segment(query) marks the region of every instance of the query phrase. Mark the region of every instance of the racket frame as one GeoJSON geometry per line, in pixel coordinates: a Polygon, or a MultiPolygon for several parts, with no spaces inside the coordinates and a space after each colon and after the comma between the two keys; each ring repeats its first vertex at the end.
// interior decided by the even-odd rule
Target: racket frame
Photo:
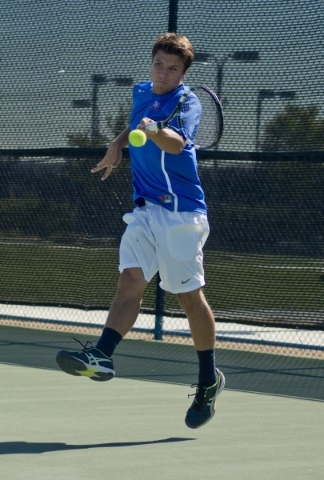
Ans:
{"type": "MultiPolygon", "coordinates": [[[[176,106],[171,115],[164,120],[150,123],[146,125],[145,129],[151,131],[158,131],[168,127],[170,122],[175,118],[179,116],[182,106],[186,100],[190,93],[195,93],[195,90],[201,89],[206,91],[211,97],[214,101],[216,107],[219,126],[218,127],[218,135],[210,145],[202,147],[195,144],[195,148],[206,148],[215,147],[219,142],[222,136],[224,123],[223,119],[223,115],[221,103],[216,94],[209,87],[205,85],[200,86],[187,89],[180,98],[176,106]]],[[[178,123],[180,130],[181,128],[179,121],[178,123]]],[[[194,145],[194,142],[190,142],[190,144],[194,145]]]]}

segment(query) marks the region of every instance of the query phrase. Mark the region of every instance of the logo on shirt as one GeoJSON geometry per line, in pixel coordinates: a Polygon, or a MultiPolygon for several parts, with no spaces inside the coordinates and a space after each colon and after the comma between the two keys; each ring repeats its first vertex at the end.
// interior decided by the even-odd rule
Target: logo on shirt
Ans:
{"type": "Polygon", "coordinates": [[[159,109],[161,104],[159,103],[161,102],[156,101],[149,107],[155,110],[158,110],[159,109]]]}
{"type": "Polygon", "coordinates": [[[172,203],[172,196],[170,195],[162,195],[158,197],[158,201],[162,203],[172,203]]]}

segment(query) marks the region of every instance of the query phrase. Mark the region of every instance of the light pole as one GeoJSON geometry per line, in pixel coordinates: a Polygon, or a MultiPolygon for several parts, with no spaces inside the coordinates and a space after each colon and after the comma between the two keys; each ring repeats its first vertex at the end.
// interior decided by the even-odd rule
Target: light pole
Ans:
{"type": "Polygon", "coordinates": [[[197,52],[195,55],[195,62],[200,63],[207,65],[209,64],[208,59],[210,57],[216,60],[217,68],[217,75],[216,79],[217,83],[217,87],[216,92],[219,99],[221,99],[222,89],[224,70],[224,65],[230,60],[231,60],[243,63],[255,63],[260,60],[258,51],[236,51],[220,59],[212,54],[207,53],[203,52],[197,52]]]}
{"type": "Polygon", "coordinates": [[[92,94],[91,99],[81,99],[72,101],[72,106],[75,108],[92,108],[91,127],[91,145],[94,146],[96,145],[96,141],[99,136],[100,130],[100,114],[99,110],[98,101],[99,87],[108,83],[112,82],[120,86],[130,86],[133,82],[133,78],[129,77],[118,77],[108,78],[104,75],[100,74],[94,74],[91,76],[92,94]]]}
{"type": "Polygon", "coordinates": [[[260,146],[260,127],[261,123],[262,103],[265,99],[270,99],[278,97],[284,100],[293,100],[296,95],[296,91],[277,91],[270,89],[262,89],[258,91],[257,110],[256,134],[256,150],[258,153],[260,146]]]}

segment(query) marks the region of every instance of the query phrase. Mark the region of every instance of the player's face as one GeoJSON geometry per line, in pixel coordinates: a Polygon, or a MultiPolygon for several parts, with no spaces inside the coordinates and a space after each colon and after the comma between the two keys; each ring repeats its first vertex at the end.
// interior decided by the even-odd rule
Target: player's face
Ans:
{"type": "Polygon", "coordinates": [[[169,54],[159,50],[153,59],[151,69],[151,79],[153,83],[153,93],[160,94],[164,94],[175,89],[181,84],[186,73],[184,62],[177,55],[169,54]]]}

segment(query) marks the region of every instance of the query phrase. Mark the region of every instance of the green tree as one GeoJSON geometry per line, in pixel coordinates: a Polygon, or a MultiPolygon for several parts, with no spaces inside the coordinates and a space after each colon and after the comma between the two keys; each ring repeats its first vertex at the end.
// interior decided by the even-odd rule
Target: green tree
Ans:
{"type": "Polygon", "coordinates": [[[89,132],[84,132],[86,133],[69,134],[67,135],[68,141],[68,146],[75,147],[104,147],[109,143],[108,140],[107,136],[103,135],[100,133],[97,135],[94,146],[92,143],[91,136],[89,132]]]}
{"type": "Polygon", "coordinates": [[[131,106],[129,103],[125,105],[119,105],[117,112],[106,117],[107,126],[110,132],[109,137],[100,133],[100,131],[96,138],[94,146],[91,140],[91,134],[89,131],[82,133],[71,134],[67,134],[68,146],[73,147],[104,147],[120,134],[122,130],[124,130],[129,123],[130,114],[131,110],[131,106]]]}
{"type": "Polygon", "coordinates": [[[263,140],[261,146],[262,151],[312,151],[323,150],[324,146],[324,119],[319,117],[319,109],[316,105],[305,107],[287,104],[283,112],[278,114],[265,126],[263,140]]]}

